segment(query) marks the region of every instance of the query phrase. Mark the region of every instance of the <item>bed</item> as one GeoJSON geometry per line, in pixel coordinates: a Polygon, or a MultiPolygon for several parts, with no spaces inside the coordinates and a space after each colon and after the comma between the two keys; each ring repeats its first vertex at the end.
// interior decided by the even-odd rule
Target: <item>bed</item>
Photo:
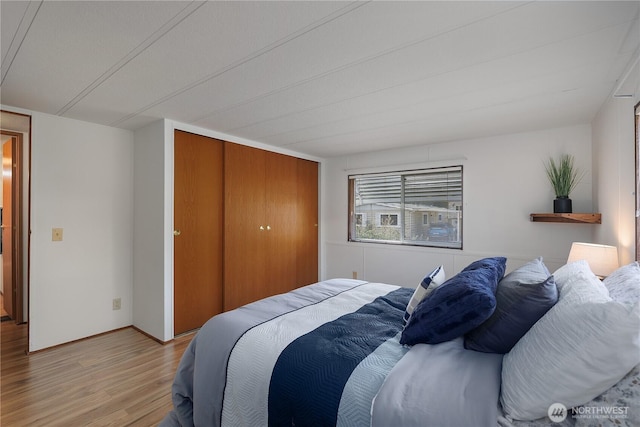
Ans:
{"type": "MultiPolygon", "coordinates": [[[[615,419],[618,425],[636,425],[639,419],[640,357],[638,299],[640,295],[640,268],[637,263],[621,268],[612,292],[592,274],[584,262],[571,263],[550,275],[539,258],[504,276],[505,258],[495,257],[476,261],[446,281],[441,266],[429,273],[416,289],[349,279],[331,279],[258,301],[211,318],[194,337],[181,359],[172,388],[173,410],[162,420],[161,427],[178,426],[500,426],[598,425],[615,419]],[[582,344],[592,346],[595,341],[573,337],[559,346],[538,341],[539,335],[548,335],[545,327],[557,328],[558,312],[564,316],[565,306],[592,304],[584,295],[585,286],[597,286],[596,305],[618,304],[615,315],[594,313],[592,306],[584,316],[597,319],[600,326],[614,321],[616,331],[591,331],[605,347],[582,358],[573,356],[582,344]],[[514,325],[513,311],[534,316],[523,325],[511,326],[506,336],[508,350],[495,347],[496,331],[505,324],[514,325]],[[546,293],[546,308],[531,310],[531,293],[521,293],[533,283],[546,293]],[[564,419],[558,420],[559,413],[546,413],[552,402],[565,404],[564,419]],[[515,279],[518,298],[503,293],[515,279]],[[578,374],[583,364],[589,372],[585,379],[578,374]],[[608,364],[594,370],[593,361],[608,364]],[[549,369],[548,357],[553,357],[553,367],[549,369]],[[514,337],[513,329],[525,329],[514,337]],[[547,347],[537,355],[536,347],[547,347]]],[[[592,327],[575,316],[569,324],[582,329],[592,327]]],[[[562,334],[576,334],[572,327],[562,334]]],[[[534,299],[543,300],[538,291],[534,299]]]]}

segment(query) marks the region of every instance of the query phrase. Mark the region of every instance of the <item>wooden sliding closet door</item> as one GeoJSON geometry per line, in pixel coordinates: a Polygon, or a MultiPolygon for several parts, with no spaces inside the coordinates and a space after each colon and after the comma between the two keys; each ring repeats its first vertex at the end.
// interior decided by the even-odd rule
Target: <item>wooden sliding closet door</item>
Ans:
{"type": "Polygon", "coordinates": [[[224,142],[215,139],[175,130],[174,139],[174,330],[175,335],[201,327],[209,318],[221,312],[223,308],[223,224],[224,204],[223,194],[224,176],[223,161],[224,142]]]}
{"type": "Polygon", "coordinates": [[[276,294],[287,292],[301,286],[317,281],[318,259],[318,229],[317,224],[318,198],[318,173],[317,164],[289,156],[231,143],[225,143],[225,218],[224,275],[224,310],[230,310],[251,302],[276,294]]]}
{"type": "Polygon", "coordinates": [[[268,152],[266,152],[266,166],[265,189],[266,195],[265,220],[269,226],[265,235],[269,261],[266,267],[266,276],[268,280],[265,284],[265,296],[287,292],[296,288],[297,249],[296,245],[297,229],[297,159],[291,156],[268,152]]]}
{"type": "Polygon", "coordinates": [[[233,143],[226,143],[224,156],[225,184],[224,192],[226,201],[225,208],[224,277],[224,310],[227,311],[261,298],[264,293],[265,273],[267,260],[266,253],[266,239],[264,239],[268,225],[265,220],[265,151],[233,143]]]}
{"type": "Polygon", "coordinates": [[[269,296],[285,292],[317,281],[318,263],[318,163],[238,144],[220,141],[176,130],[175,134],[174,243],[174,332],[179,334],[199,327],[214,315],[269,296]]]}
{"type": "Polygon", "coordinates": [[[314,283],[318,281],[318,166],[317,162],[310,161],[301,159],[297,159],[297,252],[298,256],[297,267],[297,285],[300,286],[314,283]]]}

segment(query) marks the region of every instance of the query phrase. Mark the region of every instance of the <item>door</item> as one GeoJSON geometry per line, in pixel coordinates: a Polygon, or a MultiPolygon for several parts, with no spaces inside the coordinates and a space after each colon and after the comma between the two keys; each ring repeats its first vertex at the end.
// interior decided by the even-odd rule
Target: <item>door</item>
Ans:
{"type": "Polygon", "coordinates": [[[227,311],[261,298],[269,293],[265,291],[267,261],[266,246],[266,235],[271,232],[271,225],[266,220],[265,172],[266,162],[265,151],[235,143],[225,143],[225,172],[225,216],[224,277],[225,284],[224,293],[224,310],[227,311]]]}
{"type": "Polygon", "coordinates": [[[318,258],[317,198],[318,190],[317,163],[304,161],[291,156],[266,151],[233,143],[225,143],[225,204],[224,289],[224,311],[276,294],[287,292],[303,285],[317,282],[318,258]]]}
{"type": "Polygon", "coordinates": [[[269,260],[266,266],[264,287],[265,291],[261,297],[287,292],[296,288],[296,273],[298,252],[296,247],[297,219],[297,158],[290,156],[266,151],[265,172],[265,184],[266,204],[264,210],[264,217],[267,224],[267,232],[263,235],[266,239],[266,256],[269,260]]]}
{"type": "Polygon", "coordinates": [[[175,131],[174,140],[174,328],[175,335],[201,327],[211,317],[222,312],[223,304],[222,278],[223,274],[223,217],[224,211],[223,188],[223,158],[224,142],[214,139],[181,131],[175,131]]]}
{"type": "Polygon", "coordinates": [[[24,298],[23,229],[23,211],[22,207],[23,193],[22,171],[23,167],[23,135],[20,133],[2,130],[3,152],[2,166],[3,178],[3,200],[2,237],[3,253],[2,257],[3,269],[3,294],[4,308],[8,315],[17,323],[25,322],[24,298]]]}
{"type": "Polygon", "coordinates": [[[297,285],[301,286],[318,282],[318,163],[302,159],[298,159],[297,164],[297,173],[298,177],[297,188],[297,204],[298,208],[297,213],[298,217],[297,238],[298,255],[297,270],[297,285]]]}
{"type": "MultiPolygon", "coordinates": [[[[3,142],[2,149],[2,187],[3,192],[2,229],[2,277],[3,299],[4,309],[9,317],[15,320],[15,298],[13,290],[13,259],[12,261],[13,247],[12,195],[13,159],[13,138],[9,137],[7,141],[3,142]]],[[[5,139],[3,134],[3,140],[5,139]]]]}

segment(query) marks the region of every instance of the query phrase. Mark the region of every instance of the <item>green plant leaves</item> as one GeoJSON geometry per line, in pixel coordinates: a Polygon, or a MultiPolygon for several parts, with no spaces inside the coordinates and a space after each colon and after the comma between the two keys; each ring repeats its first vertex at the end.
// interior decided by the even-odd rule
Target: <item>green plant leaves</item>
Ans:
{"type": "Polygon", "coordinates": [[[545,165],[547,176],[553,187],[556,197],[568,197],[571,192],[584,176],[584,172],[575,167],[573,155],[563,154],[557,163],[553,158],[550,158],[548,163],[545,165]]]}

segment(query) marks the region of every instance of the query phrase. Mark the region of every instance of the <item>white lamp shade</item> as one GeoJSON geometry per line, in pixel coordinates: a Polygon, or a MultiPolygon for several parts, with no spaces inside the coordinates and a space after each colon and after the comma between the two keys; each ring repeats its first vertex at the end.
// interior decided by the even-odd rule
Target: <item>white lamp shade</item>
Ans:
{"type": "Polygon", "coordinates": [[[574,242],[572,245],[567,262],[568,263],[579,260],[586,260],[594,274],[601,277],[605,277],[609,275],[619,267],[617,247],[612,246],[588,243],[574,242]]]}

